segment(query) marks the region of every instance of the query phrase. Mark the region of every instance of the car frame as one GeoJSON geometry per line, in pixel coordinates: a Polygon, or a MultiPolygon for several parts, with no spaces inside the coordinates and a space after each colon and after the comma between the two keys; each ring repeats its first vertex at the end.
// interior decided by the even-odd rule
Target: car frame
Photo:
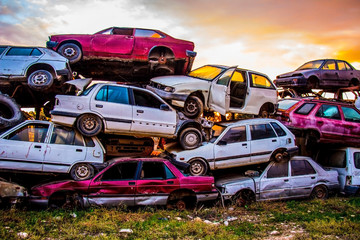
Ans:
{"type": "Polygon", "coordinates": [[[60,95],[56,95],[56,103],[53,110],[51,111],[52,121],[67,126],[74,126],[85,136],[95,136],[102,132],[109,134],[127,135],[139,137],[162,137],[174,139],[177,138],[184,149],[191,149],[195,148],[201,143],[204,134],[202,128],[203,122],[185,118],[183,114],[179,113],[161,98],[149,90],[129,85],[123,85],[111,83],[99,83],[91,86],[78,96],[60,95]]]}
{"type": "Polygon", "coordinates": [[[287,161],[278,163],[271,161],[259,177],[259,172],[255,171],[248,171],[248,177],[243,176],[231,177],[225,177],[216,180],[216,185],[220,192],[221,196],[225,201],[230,200],[240,206],[244,206],[254,201],[277,200],[300,198],[313,198],[324,199],[328,197],[329,192],[336,192],[339,188],[338,173],[333,170],[327,171],[309,157],[297,156],[287,161]],[[293,167],[292,165],[296,166],[296,170],[292,171],[293,167]]]}
{"type": "Polygon", "coordinates": [[[295,137],[285,126],[276,120],[272,119],[262,119],[252,119],[242,120],[235,122],[219,123],[215,123],[212,129],[215,132],[209,142],[203,142],[201,146],[195,149],[183,151],[175,146],[169,146],[166,149],[174,159],[181,162],[185,162],[190,164],[190,173],[193,175],[205,175],[211,170],[223,169],[228,168],[257,164],[273,160],[280,161],[286,160],[297,153],[298,148],[295,144],[295,137]]]}
{"type": "Polygon", "coordinates": [[[285,73],[277,76],[273,82],[277,87],[292,88],[298,89],[300,91],[307,91],[313,89],[336,89],[339,87],[343,87],[354,86],[359,85],[360,77],[360,71],[355,69],[352,65],[347,62],[343,60],[331,59],[321,59],[315,60],[305,63],[293,72],[285,73]]]}
{"type": "Polygon", "coordinates": [[[30,202],[31,204],[45,207],[50,207],[54,206],[61,207],[86,207],[95,205],[116,206],[120,206],[123,204],[131,206],[138,205],[166,205],[171,208],[175,208],[182,210],[186,208],[192,208],[196,206],[197,202],[204,201],[213,200],[218,197],[218,192],[214,185],[214,178],[209,176],[205,177],[193,176],[186,176],[168,160],[157,158],[123,158],[109,161],[107,167],[101,171],[93,178],[89,180],[79,181],[61,181],[43,184],[32,188],[30,202]]]}
{"type": "Polygon", "coordinates": [[[277,102],[277,91],[275,86],[269,78],[265,74],[257,72],[251,70],[241,69],[236,66],[231,67],[219,65],[205,65],[194,70],[185,76],[163,76],[152,78],[149,85],[146,88],[154,92],[164,99],[168,101],[173,105],[182,109],[187,117],[196,118],[200,116],[204,111],[211,112],[218,112],[224,116],[228,113],[237,113],[257,115],[263,117],[267,117],[274,112],[277,102]]]}
{"type": "Polygon", "coordinates": [[[92,177],[96,169],[104,163],[104,156],[105,150],[100,142],[96,137],[88,138],[84,137],[73,129],[69,128],[46,121],[32,120],[27,120],[8,130],[0,135],[0,170],[10,172],[20,172],[42,174],[69,174],[73,179],[78,180],[87,179],[92,177]]]}
{"type": "MultiPolygon", "coordinates": [[[[45,91],[54,86],[59,87],[64,82],[73,78],[72,72],[68,60],[57,53],[49,49],[40,47],[10,46],[0,46],[0,85],[4,85],[8,86],[20,81],[21,82],[27,82],[27,85],[32,89],[38,91],[45,91]]],[[[14,89],[17,86],[13,86],[14,89]]]]}

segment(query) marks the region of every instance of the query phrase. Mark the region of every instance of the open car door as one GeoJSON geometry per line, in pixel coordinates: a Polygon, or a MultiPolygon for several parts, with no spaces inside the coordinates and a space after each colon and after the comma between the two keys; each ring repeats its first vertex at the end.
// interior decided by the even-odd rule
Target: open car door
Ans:
{"type": "Polygon", "coordinates": [[[237,67],[238,66],[235,66],[228,68],[222,75],[213,81],[211,85],[209,97],[209,101],[208,105],[212,111],[214,111],[218,112],[222,115],[225,116],[226,112],[229,110],[230,104],[230,85],[231,79],[237,67]]]}

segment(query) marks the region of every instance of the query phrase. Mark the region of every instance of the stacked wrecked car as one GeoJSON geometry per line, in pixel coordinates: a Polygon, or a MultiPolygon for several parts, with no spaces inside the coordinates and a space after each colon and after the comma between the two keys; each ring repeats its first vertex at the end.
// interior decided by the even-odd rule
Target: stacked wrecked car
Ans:
{"type": "MultiPolygon", "coordinates": [[[[37,47],[3,47],[1,58],[6,59],[18,54],[21,62],[28,56],[35,56],[38,60],[23,67],[12,82],[12,74],[1,73],[1,85],[4,98],[0,121],[4,130],[0,137],[0,169],[12,178],[21,180],[21,174],[51,174],[44,180],[31,182],[27,185],[31,190],[29,199],[32,204],[47,207],[84,207],[96,205],[113,206],[124,205],[164,205],[170,208],[182,209],[195,207],[198,202],[218,199],[235,201],[240,207],[257,200],[288,199],[309,197],[323,199],[333,192],[359,193],[356,175],[359,163],[358,149],[340,148],[335,154],[347,153],[341,162],[327,152],[317,152],[320,148],[319,144],[338,143],[340,136],[344,136],[342,143],[357,147],[360,112],[350,104],[316,99],[300,98],[301,94],[313,93],[314,88],[331,85],[321,81],[321,76],[328,76],[324,70],[351,71],[354,78],[340,86],[358,86],[354,68],[344,61],[328,60],[309,62],[300,68],[305,79],[305,69],[314,66],[322,70],[317,83],[310,77],[306,83],[297,79],[299,72],[291,76],[291,83],[280,76],[273,82],[263,73],[234,66],[206,65],[190,71],[195,55],[193,42],[176,39],[158,30],[111,27],[91,35],[68,34],[51,36],[47,44],[48,49],[37,47]],[[22,107],[35,107],[37,119],[44,113],[51,121],[23,120],[18,104],[22,107]],[[278,90],[274,84],[290,88],[290,93],[299,93],[295,98],[278,100],[278,90]],[[95,77],[93,81],[81,77],[74,80],[70,69],[77,69],[81,75],[95,77]],[[119,70],[125,64],[128,68],[127,73],[120,76],[124,81],[118,84],[119,70]],[[57,64],[51,64],[45,54],[57,59],[57,64]],[[137,81],[140,73],[146,76],[141,83],[137,81]],[[339,131],[336,136],[330,132],[335,129],[339,131]],[[156,159],[149,153],[158,154],[156,159]],[[29,102],[23,98],[30,95],[29,102]],[[299,151],[305,156],[296,156],[299,151]]],[[[25,190],[18,194],[20,199],[28,195],[25,190]]],[[[10,62],[6,67],[15,71],[10,62]]]]}

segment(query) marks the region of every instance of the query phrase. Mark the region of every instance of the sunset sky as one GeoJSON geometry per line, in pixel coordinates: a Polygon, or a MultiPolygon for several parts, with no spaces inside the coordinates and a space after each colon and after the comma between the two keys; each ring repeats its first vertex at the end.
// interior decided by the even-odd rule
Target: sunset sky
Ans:
{"type": "Polygon", "coordinates": [[[161,30],[175,37],[193,41],[198,54],[193,67],[197,67],[210,63],[237,66],[263,72],[273,79],[279,74],[293,70],[307,61],[322,58],[337,58],[347,60],[355,67],[360,69],[360,0],[217,0],[73,0],[0,0],[0,45],[31,45],[44,46],[50,34],[73,33],[93,33],[110,26],[152,28],[161,30]]]}

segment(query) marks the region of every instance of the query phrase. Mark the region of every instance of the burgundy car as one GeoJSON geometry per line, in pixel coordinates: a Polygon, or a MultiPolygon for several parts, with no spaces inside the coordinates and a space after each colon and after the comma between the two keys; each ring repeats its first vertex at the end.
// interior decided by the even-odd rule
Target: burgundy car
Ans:
{"type": "Polygon", "coordinates": [[[356,146],[360,144],[360,112],[352,105],[348,103],[334,101],[311,99],[285,99],[279,101],[279,105],[276,114],[276,118],[289,128],[296,136],[304,136],[306,140],[306,144],[321,143],[337,143],[347,145],[354,145],[356,146]]]}
{"type": "Polygon", "coordinates": [[[112,206],[126,205],[130,206],[139,205],[166,205],[171,208],[183,209],[188,208],[195,207],[197,202],[217,199],[218,193],[214,185],[214,177],[187,176],[176,167],[170,161],[163,159],[149,159],[117,159],[109,161],[107,167],[101,171],[92,179],[83,181],[72,181],[68,180],[49,183],[33,187],[30,201],[32,204],[47,207],[85,207],[93,205],[112,206]]]}
{"type": "Polygon", "coordinates": [[[189,41],[174,38],[158,30],[134,28],[126,28],[112,27],[100,31],[94,34],[74,34],[52,35],[47,43],[47,47],[58,52],[65,57],[69,59],[70,63],[75,63],[81,60],[92,59],[103,59],[123,61],[127,62],[132,61],[149,62],[153,68],[168,68],[169,71],[173,71],[176,69],[181,69],[180,73],[184,74],[191,70],[192,64],[197,52],[193,52],[194,48],[194,43],[189,41]]]}

